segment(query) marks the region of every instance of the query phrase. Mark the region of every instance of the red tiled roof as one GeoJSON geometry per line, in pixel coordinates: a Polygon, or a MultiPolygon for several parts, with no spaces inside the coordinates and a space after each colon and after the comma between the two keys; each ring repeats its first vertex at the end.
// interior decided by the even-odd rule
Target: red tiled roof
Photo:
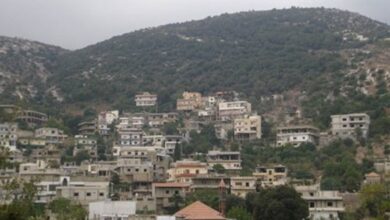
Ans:
{"type": "Polygon", "coordinates": [[[179,188],[185,188],[190,186],[189,184],[183,183],[171,182],[167,182],[165,183],[153,183],[153,186],[158,187],[164,187],[168,188],[172,187],[179,188]]]}
{"type": "Polygon", "coordinates": [[[203,203],[199,201],[197,201],[193,203],[182,209],[174,214],[177,217],[184,217],[185,220],[227,220],[221,214],[221,213],[211,208],[203,203]]]}

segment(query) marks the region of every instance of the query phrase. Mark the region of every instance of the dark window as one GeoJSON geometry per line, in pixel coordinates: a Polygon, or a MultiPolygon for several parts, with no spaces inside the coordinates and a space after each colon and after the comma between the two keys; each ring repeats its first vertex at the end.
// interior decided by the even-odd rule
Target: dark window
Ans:
{"type": "Polygon", "coordinates": [[[73,193],[74,198],[75,197],[78,197],[79,195],[79,193],[73,193]]]}
{"type": "Polygon", "coordinates": [[[88,192],[87,191],[86,196],[91,196],[91,194],[92,193],[88,192]]]}
{"type": "Polygon", "coordinates": [[[327,205],[328,207],[332,207],[333,206],[333,202],[328,202],[327,205]]]}
{"type": "Polygon", "coordinates": [[[309,206],[311,207],[309,208],[314,208],[315,207],[315,203],[314,202],[310,202],[309,206]]]}

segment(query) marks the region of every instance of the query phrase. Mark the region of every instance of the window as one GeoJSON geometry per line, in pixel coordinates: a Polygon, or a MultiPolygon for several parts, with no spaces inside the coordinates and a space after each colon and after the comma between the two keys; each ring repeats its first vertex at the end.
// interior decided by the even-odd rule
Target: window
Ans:
{"type": "Polygon", "coordinates": [[[86,196],[91,196],[91,194],[92,193],[88,192],[87,191],[86,196]]]}
{"type": "Polygon", "coordinates": [[[250,186],[249,182],[246,182],[245,186],[246,184],[246,187],[248,187],[250,186]]]}
{"type": "Polygon", "coordinates": [[[170,193],[169,190],[165,190],[167,191],[164,193],[169,194],[170,193]]]}
{"type": "Polygon", "coordinates": [[[315,207],[315,203],[314,202],[310,202],[309,204],[310,208],[314,208],[315,207]]]}
{"type": "Polygon", "coordinates": [[[104,194],[105,193],[101,192],[100,191],[99,196],[104,196],[104,194]]]}
{"type": "Polygon", "coordinates": [[[78,194],[80,193],[77,192],[73,193],[74,198],[75,197],[78,197],[80,195],[78,194]]]}
{"type": "Polygon", "coordinates": [[[333,202],[328,202],[327,205],[328,207],[332,207],[333,206],[333,202]]]}
{"type": "Polygon", "coordinates": [[[314,196],[314,193],[312,192],[308,193],[311,195],[309,196],[314,196]]]}

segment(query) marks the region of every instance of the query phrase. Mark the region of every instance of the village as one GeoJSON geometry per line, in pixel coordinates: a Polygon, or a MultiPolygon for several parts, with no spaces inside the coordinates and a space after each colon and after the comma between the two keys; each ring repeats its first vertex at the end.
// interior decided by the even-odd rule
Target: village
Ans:
{"type": "MultiPolygon", "coordinates": [[[[101,111],[95,119],[79,123],[77,127],[78,135],[68,136],[62,129],[45,126],[50,117],[44,113],[18,107],[14,105],[0,105],[2,111],[15,116],[15,121],[0,123],[0,144],[7,152],[7,161],[14,165],[0,170],[0,185],[4,186],[16,179],[22,182],[32,181],[38,190],[34,199],[36,203],[45,205],[59,197],[80,203],[88,212],[88,219],[151,219],[218,220],[226,219],[226,195],[232,195],[243,198],[259,189],[287,185],[294,187],[308,204],[311,219],[339,219],[339,215],[345,211],[350,193],[331,190],[322,190],[318,180],[297,181],[290,177],[289,168],[284,164],[258,164],[251,174],[242,175],[242,160],[240,149],[215,148],[202,152],[185,153],[184,144],[191,141],[191,132],[200,133],[204,126],[212,126],[216,138],[222,142],[231,139],[238,143],[257,141],[262,139],[262,124],[265,119],[252,110],[251,103],[243,99],[235,92],[219,92],[205,96],[197,92],[184,92],[181,98],[177,99],[176,112],[158,112],[158,95],[147,92],[142,92],[133,97],[139,112],[120,112],[116,110],[101,111]],[[179,210],[187,196],[200,191],[214,191],[218,196],[219,210],[214,210],[198,200],[179,210]]],[[[291,147],[296,148],[303,144],[311,144],[320,150],[333,140],[348,138],[355,141],[367,139],[370,125],[370,117],[365,113],[331,115],[331,126],[326,130],[321,130],[310,124],[302,123],[302,114],[298,111],[286,113],[285,123],[273,129],[277,132],[272,147],[276,148],[291,147]]],[[[390,158],[378,158],[374,165],[376,172],[365,173],[364,184],[384,182],[390,171],[390,158]]],[[[11,202],[7,188],[2,188],[0,192],[0,201],[5,204],[11,202]]]]}

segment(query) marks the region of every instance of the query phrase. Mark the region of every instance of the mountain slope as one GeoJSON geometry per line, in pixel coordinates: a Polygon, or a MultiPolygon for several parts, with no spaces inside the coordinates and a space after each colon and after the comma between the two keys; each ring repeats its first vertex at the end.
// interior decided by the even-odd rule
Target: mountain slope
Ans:
{"type": "Polygon", "coordinates": [[[4,101],[14,101],[15,97],[21,99],[41,99],[45,92],[47,79],[52,76],[51,69],[59,55],[67,52],[64,49],[54,46],[44,44],[37,42],[17,38],[1,37],[0,35],[0,87],[1,99],[4,101]]]}
{"type": "Polygon", "coordinates": [[[144,90],[159,92],[161,103],[171,103],[165,108],[172,108],[174,99],[182,90],[192,90],[207,92],[226,89],[240,92],[256,101],[262,96],[286,91],[306,84],[322,75],[337,72],[346,68],[346,59],[342,57],[340,51],[353,48],[359,48],[389,36],[389,26],[353,13],[332,9],[294,9],[227,14],[202,20],[168,25],[150,29],[146,29],[119,36],[95,45],[61,56],[56,69],[56,74],[50,82],[59,86],[68,101],[101,101],[113,104],[130,103],[130,99],[137,91],[144,90]]]}

